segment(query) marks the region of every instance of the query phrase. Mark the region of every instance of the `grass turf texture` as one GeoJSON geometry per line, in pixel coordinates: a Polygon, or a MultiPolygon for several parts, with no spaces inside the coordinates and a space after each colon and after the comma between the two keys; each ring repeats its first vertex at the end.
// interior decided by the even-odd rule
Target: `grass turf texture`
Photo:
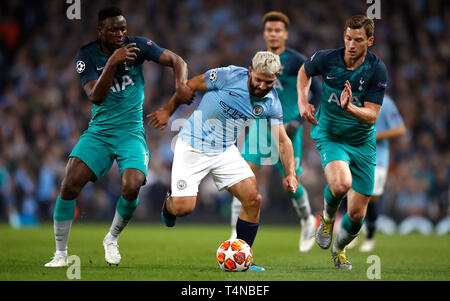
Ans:
{"type": "MultiPolygon", "coordinates": [[[[230,229],[227,225],[187,225],[179,224],[172,228],[167,228],[159,224],[131,224],[124,230],[119,241],[122,262],[118,267],[106,265],[102,241],[109,228],[107,224],[81,224],[74,222],[69,240],[69,255],[78,255],[81,260],[81,280],[120,281],[126,280],[145,281],[322,281],[368,281],[366,271],[372,263],[366,263],[368,255],[379,255],[381,262],[381,280],[398,281],[450,281],[450,242],[449,235],[444,236],[412,234],[404,236],[397,235],[389,236],[378,233],[375,251],[368,253],[360,253],[357,248],[347,251],[348,256],[353,265],[353,270],[347,271],[335,270],[329,250],[322,250],[316,244],[309,253],[299,254],[298,249],[299,227],[283,226],[261,225],[253,249],[255,262],[267,269],[264,273],[251,271],[236,273],[222,272],[217,264],[215,257],[218,246],[229,237],[230,229]]],[[[0,227],[0,281],[26,281],[68,280],[66,276],[67,268],[46,268],[42,266],[51,259],[55,247],[52,224],[48,224],[35,228],[15,230],[3,223],[0,227]]]]}

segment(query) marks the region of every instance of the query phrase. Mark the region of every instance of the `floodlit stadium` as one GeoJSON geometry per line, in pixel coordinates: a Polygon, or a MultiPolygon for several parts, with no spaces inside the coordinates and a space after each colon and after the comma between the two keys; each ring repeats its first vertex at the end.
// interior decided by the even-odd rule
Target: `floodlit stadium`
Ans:
{"type": "Polygon", "coordinates": [[[18,281],[143,281],[156,288],[159,282],[175,296],[202,296],[201,286],[214,288],[210,297],[252,295],[273,296],[309,281],[318,288],[339,280],[358,284],[389,281],[404,283],[419,281],[438,287],[450,281],[450,191],[449,112],[450,4],[444,0],[426,1],[344,0],[322,1],[195,0],[177,1],[20,1],[2,0],[0,15],[0,280],[5,287],[18,281]],[[246,241],[252,251],[244,251],[218,248],[231,237],[246,241]],[[237,280],[244,288],[223,288],[237,280]],[[245,270],[230,274],[222,270],[245,270]]]}

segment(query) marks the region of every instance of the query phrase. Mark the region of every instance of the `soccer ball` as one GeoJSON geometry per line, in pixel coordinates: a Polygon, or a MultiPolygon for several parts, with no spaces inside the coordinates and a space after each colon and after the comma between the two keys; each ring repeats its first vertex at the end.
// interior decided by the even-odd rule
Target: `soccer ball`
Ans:
{"type": "Polygon", "coordinates": [[[224,271],[235,272],[239,272],[248,270],[252,263],[253,256],[251,248],[246,242],[240,239],[231,239],[222,243],[219,247],[217,251],[216,258],[220,268],[224,271]]]}

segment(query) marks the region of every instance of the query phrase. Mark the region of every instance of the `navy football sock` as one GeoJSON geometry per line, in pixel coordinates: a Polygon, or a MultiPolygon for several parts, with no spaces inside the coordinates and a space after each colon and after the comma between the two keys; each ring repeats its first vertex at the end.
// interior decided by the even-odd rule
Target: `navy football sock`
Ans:
{"type": "Polygon", "coordinates": [[[238,218],[236,225],[237,238],[240,239],[244,240],[250,247],[252,246],[258,230],[259,224],[260,223],[254,223],[245,221],[238,218]]]}
{"type": "Polygon", "coordinates": [[[373,239],[376,229],[376,221],[378,217],[379,214],[377,206],[377,203],[371,202],[368,205],[366,216],[366,221],[365,219],[367,230],[367,238],[369,239],[373,239]]]}

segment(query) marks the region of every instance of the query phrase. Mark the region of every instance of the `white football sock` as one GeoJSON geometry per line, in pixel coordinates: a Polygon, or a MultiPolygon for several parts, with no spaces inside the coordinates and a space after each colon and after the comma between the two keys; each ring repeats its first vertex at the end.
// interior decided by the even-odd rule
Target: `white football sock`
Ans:
{"type": "Polygon", "coordinates": [[[59,221],[54,220],[54,230],[56,246],[56,252],[59,253],[63,253],[67,254],[68,240],[70,232],[71,226],[73,220],[59,221]]]}
{"type": "Polygon", "coordinates": [[[354,235],[352,235],[346,231],[343,227],[340,227],[340,228],[337,234],[334,242],[332,247],[332,251],[335,252],[339,252],[345,249],[345,248],[352,240],[358,236],[358,234],[354,235]]]}
{"type": "Polygon", "coordinates": [[[311,213],[311,208],[309,202],[309,198],[306,189],[302,190],[304,191],[303,195],[298,199],[291,198],[292,203],[300,219],[306,220],[308,218],[311,213]]]}
{"type": "Polygon", "coordinates": [[[241,210],[242,206],[241,202],[235,197],[234,196],[232,201],[231,208],[231,222],[232,232],[232,236],[235,236],[236,234],[236,224],[241,210]]]}
{"type": "Polygon", "coordinates": [[[109,233],[111,234],[111,238],[114,240],[117,240],[119,236],[122,231],[130,221],[129,219],[124,219],[116,210],[115,213],[115,215],[110,228],[109,233]]]}

